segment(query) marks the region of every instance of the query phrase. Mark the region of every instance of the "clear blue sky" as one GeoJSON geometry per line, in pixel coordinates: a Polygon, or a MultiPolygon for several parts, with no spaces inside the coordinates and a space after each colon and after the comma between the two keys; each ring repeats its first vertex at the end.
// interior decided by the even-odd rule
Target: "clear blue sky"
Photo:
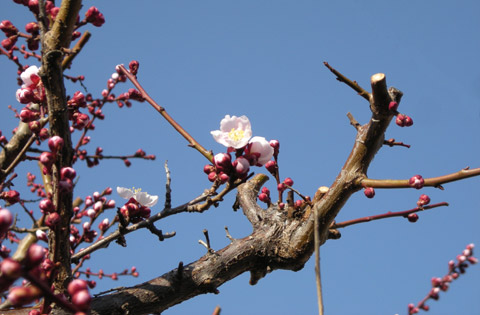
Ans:
{"type": "MultiPolygon", "coordinates": [[[[326,61],[368,90],[371,75],[381,71],[387,75],[387,83],[405,92],[399,110],[413,117],[414,126],[409,128],[390,127],[386,136],[413,145],[410,149],[398,147],[381,149],[367,174],[373,178],[408,178],[415,174],[432,177],[457,171],[467,166],[480,167],[480,72],[479,3],[475,1],[280,1],[85,1],[83,13],[93,4],[105,15],[106,23],[102,28],[87,27],[94,34],[68,75],[85,75],[88,91],[98,96],[117,64],[135,59],[140,61],[139,78],[149,93],[206,148],[220,153],[224,148],[213,141],[209,131],[217,129],[223,115],[246,115],[250,118],[254,135],[280,140],[280,173],[294,179],[296,189],[311,196],[319,186],[331,184],[353,145],[355,132],[345,114],[350,111],[360,123],[366,123],[369,117],[368,104],[345,85],[339,83],[322,64],[326,61]]],[[[359,225],[342,230],[342,239],[328,242],[320,249],[326,314],[405,314],[408,302],[417,302],[428,293],[431,277],[445,275],[447,264],[469,243],[480,245],[480,177],[445,185],[445,190],[378,190],[375,199],[368,200],[360,193],[351,198],[340,214],[337,222],[367,215],[413,208],[420,193],[428,193],[434,202],[448,201],[451,206],[422,213],[415,225],[398,218],[359,225]]],[[[176,206],[200,194],[210,184],[201,170],[206,160],[194,150],[148,105],[136,103],[129,109],[108,105],[104,110],[107,119],[97,123],[89,151],[101,144],[105,154],[129,154],[140,148],[158,157],[155,162],[134,160],[129,169],[120,161],[102,161],[100,166],[89,170],[79,162],[75,166],[81,177],[75,194],[82,197],[110,186],[135,186],[163,197],[165,180],[163,162],[168,159],[172,177],[173,201],[176,206]]],[[[198,243],[204,228],[209,230],[214,250],[228,245],[223,228],[226,224],[234,237],[245,237],[252,230],[242,213],[232,211],[233,194],[220,207],[201,214],[182,214],[159,222],[157,226],[165,231],[176,231],[178,236],[161,243],[145,230],[128,236],[126,249],[113,244],[107,249],[94,254],[89,266],[94,270],[101,268],[108,273],[136,265],[141,278],[115,282],[108,280],[98,281],[98,291],[148,280],[176,267],[179,260],[189,264],[206,252],[198,243]]],[[[317,310],[313,259],[300,272],[274,271],[252,288],[245,274],[219,288],[220,294],[197,297],[169,310],[163,314],[210,314],[218,304],[225,315],[254,314],[314,314],[317,310]]],[[[452,284],[448,293],[442,293],[439,302],[429,302],[432,314],[480,314],[480,268],[476,266],[452,284]]],[[[22,108],[15,100],[16,68],[2,56],[0,128],[7,135],[16,124],[6,105],[22,108]]],[[[1,1],[0,20],[9,19],[20,28],[33,18],[28,11],[10,1],[1,1]]],[[[27,196],[31,196],[21,187],[27,170],[38,172],[33,164],[17,170],[22,177],[17,186],[27,196]]],[[[70,95],[82,87],[68,85],[70,95]]],[[[131,86],[125,85],[116,90],[117,95],[131,86]]],[[[123,200],[114,195],[118,205],[123,200]]]]}

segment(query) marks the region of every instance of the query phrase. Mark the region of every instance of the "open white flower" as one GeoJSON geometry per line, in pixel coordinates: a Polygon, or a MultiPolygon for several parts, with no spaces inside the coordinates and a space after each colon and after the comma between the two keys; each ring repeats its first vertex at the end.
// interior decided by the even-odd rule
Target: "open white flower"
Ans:
{"type": "Polygon", "coordinates": [[[140,204],[143,206],[147,207],[151,207],[155,205],[158,201],[158,196],[156,195],[150,195],[146,192],[142,192],[141,189],[129,189],[122,187],[117,187],[117,192],[122,198],[127,199],[133,198],[134,199],[140,204]]]}
{"type": "Polygon", "coordinates": [[[261,166],[265,164],[272,158],[274,151],[273,147],[270,144],[264,137],[263,137],[256,136],[251,139],[249,143],[248,150],[249,154],[252,154],[257,156],[257,164],[261,166]]]}
{"type": "Polygon", "coordinates": [[[220,121],[220,130],[211,131],[212,136],[214,137],[215,141],[227,147],[232,147],[236,149],[239,149],[247,145],[249,140],[252,136],[251,125],[249,119],[245,116],[240,117],[227,115],[220,121]]]}
{"type": "Polygon", "coordinates": [[[22,72],[20,76],[25,85],[25,86],[29,87],[33,85],[37,85],[40,81],[40,77],[38,76],[39,68],[36,66],[30,66],[23,72],[22,72]]]}

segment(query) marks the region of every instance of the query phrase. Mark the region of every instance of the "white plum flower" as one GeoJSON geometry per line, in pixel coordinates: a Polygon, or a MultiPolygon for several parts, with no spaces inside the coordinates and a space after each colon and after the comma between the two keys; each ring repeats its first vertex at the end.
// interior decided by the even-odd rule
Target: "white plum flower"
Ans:
{"type": "Polygon", "coordinates": [[[249,140],[248,150],[249,154],[257,156],[257,164],[262,166],[265,164],[272,158],[274,151],[273,147],[270,144],[264,137],[260,137],[256,136],[249,140]]]}
{"type": "Polygon", "coordinates": [[[39,74],[38,76],[39,68],[36,66],[31,66],[26,69],[26,70],[22,72],[20,76],[25,85],[25,86],[29,87],[33,85],[37,85],[39,83],[40,79],[39,74]]]}
{"type": "Polygon", "coordinates": [[[212,136],[214,137],[215,141],[227,147],[232,147],[235,149],[239,149],[245,147],[252,136],[251,125],[249,119],[245,116],[240,117],[227,115],[220,121],[220,130],[211,131],[212,136]]]}
{"type": "Polygon", "coordinates": [[[155,205],[158,201],[158,196],[156,195],[150,195],[146,192],[142,192],[141,189],[129,189],[122,187],[117,187],[117,192],[122,198],[127,199],[133,198],[134,199],[140,204],[145,207],[151,207],[155,205]]]}

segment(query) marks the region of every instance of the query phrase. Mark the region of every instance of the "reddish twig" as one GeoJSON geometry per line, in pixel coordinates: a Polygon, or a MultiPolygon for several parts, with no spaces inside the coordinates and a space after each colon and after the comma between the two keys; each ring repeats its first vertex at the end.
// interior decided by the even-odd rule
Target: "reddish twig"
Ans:
{"type": "Polygon", "coordinates": [[[193,147],[198,151],[206,158],[211,162],[213,161],[213,155],[211,151],[208,151],[202,146],[182,127],[168,114],[164,108],[156,103],[148,94],[143,88],[138,81],[135,76],[131,73],[122,65],[118,65],[117,67],[134,85],[138,89],[141,94],[143,98],[163,116],[189,143],[189,146],[193,147]]]}
{"type": "Polygon", "coordinates": [[[334,229],[341,228],[356,224],[368,222],[376,220],[388,218],[393,217],[407,217],[409,214],[438,207],[444,206],[448,206],[447,201],[421,207],[418,207],[408,210],[396,212],[389,212],[382,214],[364,217],[346,221],[338,223],[333,224],[330,228],[334,229]]]}
{"type": "Polygon", "coordinates": [[[452,281],[459,278],[460,274],[465,273],[467,267],[469,266],[468,263],[472,264],[476,264],[479,260],[473,256],[473,252],[474,244],[470,244],[465,247],[467,248],[461,254],[456,257],[457,262],[451,260],[448,264],[448,271],[446,275],[441,278],[439,277],[433,277],[431,281],[432,287],[428,294],[415,306],[412,302],[408,306],[408,314],[410,315],[418,313],[421,310],[427,311],[430,309],[428,305],[425,304],[428,299],[439,300],[439,291],[447,291],[452,281]]]}

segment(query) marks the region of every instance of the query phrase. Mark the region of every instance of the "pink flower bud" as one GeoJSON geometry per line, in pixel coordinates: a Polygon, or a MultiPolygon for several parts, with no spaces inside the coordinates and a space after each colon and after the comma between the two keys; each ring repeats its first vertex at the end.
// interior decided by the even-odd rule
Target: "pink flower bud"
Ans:
{"type": "Polygon", "coordinates": [[[214,166],[210,164],[208,164],[203,167],[203,172],[208,175],[209,174],[212,172],[216,171],[215,170],[214,166]]]}
{"type": "Polygon", "coordinates": [[[42,240],[43,241],[48,242],[48,240],[47,236],[45,232],[41,230],[36,230],[36,236],[38,240],[42,240]]]}
{"type": "Polygon", "coordinates": [[[267,203],[270,203],[270,197],[265,193],[260,193],[258,197],[260,201],[267,203]]]}
{"type": "Polygon", "coordinates": [[[263,193],[267,194],[269,197],[270,193],[270,190],[266,187],[264,186],[261,191],[263,193]]]}
{"type": "Polygon", "coordinates": [[[212,182],[214,182],[216,180],[217,174],[214,172],[212,172],[208,174],[208,180],[212,182]]]}
{"type": "Polygon", "coordinates": [[[397,121],[395,121],[398,126],[403,127],[405,126],[405,116],[401,114],[398,114],[396,120],[397,121]]]}
{"type": "Polygon", "coordinates": [[[417,221],[419,217],[418,216],[416,213],[412,213],[408,215],[408,217],[407,215],[408,221],[413,223],[417,221]]]}
{"type": "Polygon", "coordinates": [[[16,287],[11,289],[9,294],[8,295],[8,299],[12,305],[17,306],[28,304],[32,302],[38,297],[35,293],[34,295],[35,290],[31,286],[29,287],[16,287]]]}
{"type": "Polygon", "coordinates": [[[99,27],[105,23],[105,20],[103,14],[99,12],[97,8],[93,6],[89,8],[85,14],[85,15],[87,22],[92,23],[94,26],[99,27]]]}
{"type": "Polygon", "coordinates": [[[2,192],[0,195],[0,198],[5,200],[6,201],[11,205],[12,205],[20,201],[20,194],[15,190],[10,190],[6,192],[2,192]]]}
{"type": "Polygon", "coordinates": [[[109,223],[109,222],[108,218],[105,218],[98,226],[100,231],[104,232],[108,229],[109,223]]]}
{"type": "Polygon", "coordinates": [[[428,195],[424,194],[422,194],[419,198],[419,200],[417,202],[418,207],[421,207],[430,203],[430,197],[428,195]]]}
{"type": "Polygon", "coordinates": [[[423,188],[424,184],[424,180],[422,176],[420,175],[415,175],[409,179],[409,185],[414,188],[419,189],[423,188]]]}
{"type": "Polygon", "coordinates": [[[54,157],[52,153],[48,152],[44,152],[40,155],[39,160],[45,167],[50,168],[52,165],[54,161],[54,157]]]}
{"type": "Polygon", "coordinates": [[[128,159],[124,159],[123,161],[126,167],[132,166],[131,165],[131,163],[128,159]]]}
{"type": "Polygon", "coordinates": [[[297,208],[297,209],[302,207],[304,203],[305,202],[301,199],[297,200],[296,200],[294,204],[294,207],[297,208]]]}
{"type": "Polygon", "coordinates": [[[277,163],[273,160],[268,161],[265,165],[265,167],[272,175],[276,174],[277,168],[277,163]]]}
{"type": "Polygon", "coordinates": [[[53,202],[49,199],[44,199],[40,201],[39,206],[39,207],[43,213],[50,213],[55,211],[55,208],[53,202]]]}
{"type": "Polygon", "coordinates": [[[132,60],[129,64],[129,71],[134,75],[136,75],[138,71],[139,66],[139,62],[135,60],[132,60]]]}
{"type": "Polygon", "coordinates": [[[279,152],[279,147],[280,145],[278,140],[270,140],[269,142],[270,146],[274,149],[274,156],[277,156],[279,152]]]}
{"type": "Polygon", "coordinates": [[[51,228],[53,228],[57,226],[60,223],[61,219],[60,215],[58,213],[54,212],[52,212],[46,217],[45,221],[45,225],[46,225],[51,228]]]}
{"type": "Polygon", "coordinates": [[[68,286],[68,293],[72,296],[79,292],[80,291],[84,290],[88,290],[88,286],[86,281],[78,279],[74,279],[76,280],[71,281],[68,286]]]}
{"type": "Polygon", "coordinates": [[[38,24],[34,22],[29,22],[31,23],[27,23],[25,27],[26,32],[33,34],[39,32],[39,26],[38,24]]]}
{"type": "Polygon", "coordinates": [[[115,200],[108,200],[105,204],[105,208],[108,209],[115,208],[116,205],[115,200]]]}
{"type": "Polygon", "coordinates": [[[213,161],[218,170],[228,171],[231,167],[232,166],[231,162],[231,158],[230,154],[226,153],[219,153],[215,155],[213,161]]]}
{"type": "Polygon", "coordinates": [[[88,291],[89,290],[80,290],[75,293],[72,297],[72,303],[82,310],[85,311],[89,309],[91,301],[91,297],[88,291]]]}
{"type": "Polygon", "coordinates": [[[31,133],[37,134],[39,133],[41,129],[41,125],[39,121],[30,121],[28,124],[29,129],[33,132],[31,133]]]}
{"type": "Polygon", "coordinates": [[[277,185],[277,189],[279,192],[283,192],[286,188],[285,184],[283,183],[281,183],[277,185]]]}
{"type": "Polygon", "coordinates": [[[390,102],[388,107],[390,111],[396,111],[398,107],[398,103],[394,101],[392,101],[390,102]]]}
{"type": "Polygon", "coordinates": [[[87,211],[87,216],[91,218],[95,218],[96,214],[96,211],[94,209],[90,208],[87,211]]]}
{"type": "Polygon", "coordinates": [[[58,136],[52,136],[48,141],[48,145],[52,153],[54,153],[54,154],[61,150],[63,148],[64,142],[63,138],[62,138],[58,136]]]}
{"type": "Polygon", "coordinates": [[[431,280],[432,287],[439,287],[442,283],[442,279],[438,277],[433,277],[431,280]]]}
{"type": "Polygon", "coordinates": [[[16,90],[16,100],[22,104],[27,104],[34,101],[35,97],[34,93],[33,92],[30,88],[21,88],[16,90]]]}
{"type": "Polygon", "coordinates": [[[249,171],[250,167],[250,163],[249,162],[245,157],[241,156],[240,155],[232,164],[233,168],[234,167],[236,174],[242,176],[242,175],[246,175],[249,171]]]}
{"type": "Polygon", "coordinates": [[[294,183],[292,179],[288,177],[284,179],[284,183],[289,186],[293,186],[294,183]]]}
{"type": "Polygon", "coordinates": [[[29,122],[33,121],[39,118],[39,113],[26,108],[24,109],[22,109],[20,113],[20,117],[21,121],[26,123],[29,122]]]}
{"type": "Polygon", "coordinates": [[[11,36],[1,41],[1,46],[5,48],[7,51],[11,50],[14,46],[17,40],[17,36],[11,36]]]}
{"type": "Polygon", "coordinates": [[[8,229],[13,222],[13,217],[11,213],[8,209],[0,209],[0,234],[4,234],[8,229]]]}
{"type": "Polygon", "coordinates": [[[22,272],[22,268],[21,264],[17,261],[10,258],[7,258],[1,262],[0,270],[2,274],[2,277],[6,277],[6,278],[11,280],[15,280],[21,276],[22,272]]]}
{"type": "Polygon", "coordinates": [[[279,209],[283,210],[285,206],[286,205],[282,202],[278,204],[279,209]]]}
{"type": "Polygon", "coordinates": [[[4,20],[0,22],[0,30],[4,32],[4,34],[8,37],[15,35],[18,33],[18,29],[8,20],[4,20]]]}
{"type": "Polygon", "coordinates": [[[61,176],[61,179],[66,180],[73,180],[76,176],[76,171],[71,167],[63,167],[60,172],[61,176]]]}
{"type": "Polygon", "coordinates": [[[219,179],[222,184],[226,183],[229,179],[230,177],[226,174],[222,172],[220,172],[218,176],[219,179]]]}
{"type": "Polygon", "coordinates": [[[48,129],[44,128],[42,128],[39,133],[39,137],[42,141],[47,139],[49,136],[49,134],[48,129]]]}
{"type": "Polygon", "coordinates": [[[45,249],[41,246],[37,244],[32,244],[27,251],[26,262],[26,266],[30,268],[37,266],[44,260],[45,256],[45,249]]]}

